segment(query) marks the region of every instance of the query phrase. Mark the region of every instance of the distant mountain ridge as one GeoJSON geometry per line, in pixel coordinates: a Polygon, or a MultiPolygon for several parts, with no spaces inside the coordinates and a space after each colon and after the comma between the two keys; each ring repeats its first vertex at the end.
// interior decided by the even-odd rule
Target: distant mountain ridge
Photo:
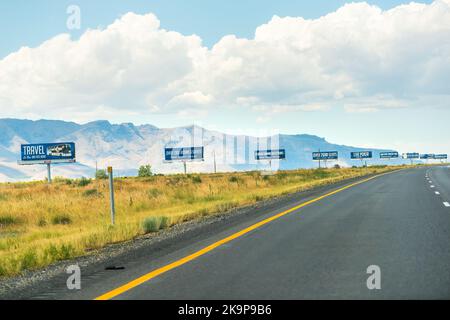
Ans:
{"type": "MultiPolygon", "coordinates": [[[[178,163],[163,163],[163,147],[200,146],[205,146],[205,162],[188,163],[189,172],[213,172],[215,158],[218,171],[235,171],[267,168],[267,162],[256,163],[253,153],[256,148],[286,148],[287,159],[283,161],[275,161],[274,167],[282,169],[308,168],[318,166],[312,159],[311,153],[318,150],[339,152],[339,161],[329,163],[329,165],[338,163],[342,166],[350,166],[359,163],[349,159],[351,152],[366,149],[329,143],[323,138],[308,134],[280,135],[259,138],[248,136],[229,135],[195,126],[172,128],[159,128],[149,124],[136,126],[132,123],[112,124],[104,119],[84,124],[55,120],[40,120],[0,119],[0,182],[41,179],[45,178],[45,167],[40,165],[28,166],[18,166],[17,161],[20,157],[20,145],[24,143],[36,143],[66,141],[74,141],[77,146],[77,164],[54,165],[53,175],[75,178],[83,176],[90,177],[94,175],[96,167],[101,168],[112,165],[119,175],[136,175],[140,165],[151,164],[156,173],[173,173],[182,171],[182,165],[178,163]]],[[[370,163],[384,163],[378,159],[379,151],[392,151],[372,149],[375,157],[370,163]]]]}

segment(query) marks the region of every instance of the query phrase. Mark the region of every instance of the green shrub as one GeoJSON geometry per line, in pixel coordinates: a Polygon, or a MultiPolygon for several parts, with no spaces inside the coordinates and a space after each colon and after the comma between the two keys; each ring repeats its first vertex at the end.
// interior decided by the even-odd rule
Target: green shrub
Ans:
{"type": "Polygon", "coordinates": [[[43,227],[47,225],[47,222],[45,218],[41,217],[40,219],[39,217],[38,224],[36,224],[40,227],[43,227]]]}
{"type": "Polygon", "coordinates": [[[161,224],[161,219],[158,217],[149,217],[145,219],[143,223],[143,228],[145,233],[157,232],[160,228],[161,224]]]}
{"type": "Polygon", "coordinates": [[[97,170],[95,174],[95,179],[100,180],[104,179],[108,179],[108,177],[109,177],[107,172],[105,171],[107,170],[100,169],[102,170],[97,170]]]}
{"type": "Polygon", "coordinates": [[[78,181],[78,186],[81,187],[83,187],[89,185],[91,183],[91,179],[90,179],[83,177],[78,181]]]}
{"type": "Polygon", "coordinates": [[[57,176],[52,179],[54,183],[69,184],[71,183],[71,179],[66,178],[59,176],[57,176]]]}
{"type": "Polygon", "coordinates": [[[170,218],[166,216],[162,216],[161,218],[160,216],[160,221],[161,221],[160,225],[160,229],[165,229],[169,227],[170,225],[170,218]]]}
{"type": "Polygon", "coordinates": [[[102,193],[100,192],[96,189],[87,189],[89,190],[85,190],[82,194],[83,196],[88,197],[98,197],[102,196],[102,193]]]}
{"type": "Polygon", "coordinates": [[[153,217],[149,217],[144,220],[143,225],[143,229],[145,233],[157,232],[157,231],[168,228],[170,225],[170,218],[166,216],[157,216],[153,217]]]}
{"type": "Polygon", "coordinates": [[[67,225],[72,223],[72,222],[71,218],[67,215],[61,214],[63,215],[57,215],[52,218],[52,224],[55,225],[67,225]]]}
{"type": "Polygon", "coordinates": [[[36,251],[32,250],[29,250],[21,257],[20,262],[20,266],[21,270],[24,270],[33,268],[37,266],[37,262],[38,262],[36,251]]]}
{"type": "Polygon", "coordinates": [[[202,180],[200,176],[192,176],[191,179],[193,183],[202,183],[202,180]]]}
{"type": "Polygon", "coordinates": [[[73,257],[75,251],[73,246],[69,244],[62,244],[60,249],[60,253],[59,257],[61,260],[65,260],[73,257]]]}
{"type": "Polygon", "coordinates": [[[231,176],[229,179],[229,182],[234,183],[235,183],[239,182],[239,178],[235,176],[231,176]]]}
{"type": "Polygon", "coordinates": [[[4,227],[12,225],[15,225],[20,223],[20,220],[16,217],[10,215],[6,215],[4,216],[0,216],[0,227],[4,227]]]}
{"type": "Polygon", "coordinates": [[[138,177],[151,177],[153,175],[151,167],[151,165],[143,165],[142,167],[141,165],[138,171],[138,177]]]}
{"type": "Polygon", "coordinates": [[[260,195],[253,195],[253,199],[258,202],[264,200],[264,197],[260,195]]]}

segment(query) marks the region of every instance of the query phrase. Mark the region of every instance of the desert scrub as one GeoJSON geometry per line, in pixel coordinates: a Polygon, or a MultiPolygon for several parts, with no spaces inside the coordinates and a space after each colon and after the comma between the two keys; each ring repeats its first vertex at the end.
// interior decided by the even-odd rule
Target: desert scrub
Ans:
{"type": "Polygon", "coordinates": [[[4,216],[0,216],[0,228],[2,227],[6,227],[20,224],[20,219],[17,217],[10,215],[2,215],[4,216]]]}
{"type": "Polygon", "coordinates": [[[170,218],[166,216],[155,216],[153,217],[149,217],[145,219],[143,223],[143,227],[144,233],[150,233],[159,231],[159,230],[168,228],[170,225],[170,218]]]}
{"type": "Polygon", "coordinates": [[[101,197],[102,195],[103,194],[96,189],[89,189],[84,191],[83,191],[82,195],[85,197],[101,197]]]}
{"type": "Polygon", "coordinates": [[[192,176],[191,179],[193,183],[198,183],[196,184],[202,183],[202,180],[200,176],[194,175],[196,176],[192,176]]]}
{"type": "Polygon", "coordinates": [[[52,224],[55,225],[67,225],[72,223],[72,220],[70,216],[66,215],[62,214],[64,215],[57,215],[52,218],[52,224]]]}
{"type": "Polygon", "coordinates": [[[79,187],[83,187],[88,185],[91,184],[92,180],[84,177],[82,177],[77,183],[79,187]]]}
{"type": "Polygon", "coordinates": [[[185,175],[155,175],[150,178],[141,178],[115,179],[116,219],[115,227],[110,226],[110,215],[108,182],[102,179],[92,180],[84,178],[76,180],[58,179],[51,185],[41,181],[21,183],[0,183],[0,275],[14,275],[28,269],[39,268],[56,261],[87,254],[93,249],[101,248],[109,244],[129,240],[148,232],[155,232],[181,222],[229,211],[234,208],[272,197],[290,193],[376,172],[379,173],[394,169],[390,168],[367,167],[359,168],[324,169],[320,170],[308,169],[282,171],[272,176],[263,176],[258,172],[253,172],[185,175]]]}

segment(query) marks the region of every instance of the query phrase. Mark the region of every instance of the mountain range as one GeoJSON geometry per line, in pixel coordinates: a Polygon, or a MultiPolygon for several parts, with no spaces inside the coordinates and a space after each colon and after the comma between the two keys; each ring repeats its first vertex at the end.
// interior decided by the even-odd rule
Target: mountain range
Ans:
{"type": "MultiPolygon", "coordinates": [[[[116,174],[120,176],[135,176],[141,165],[151,164],[154,173],[183,173],[183,163],[167,163],[163,160],[165,147],[205,146],[205,161],[187,163],[188,172],[213,172],[215,166],[218,172],[250,170],[258,169],[262,170],[270,168],[268,161],[254,161],[254,150],[282,148],[286,149],[286,160],[272,161],[272,169],[288,169],[317,167],[318,163],[312,160],[312,151],[339,151],[339,161],[328,161],[328,166],[338,164],[342,166],[360,165],[360,161],[350,160],[350,152],[366,150],[367,149],[330,143],[323,138],[308,134],[288,135],[283,134],[266,137],[256,137],[241,135],[229,135],[195,126],[171,128],[159,128],[152,125],[135,125],[131,123],[113,124],[107,121],[96,121],[83,124],[54,120],[42,120],[0,119],[0,182],[8,182],[34,180],[42,180],[46,175],[46,168],[42,165],[21,166],[16,163],[20,158],[20,145],[30,143],[75,142],[77,163],[73,164],[54,164],[52,170],[53,176],[60,176],[74,178],[94,176],[96,168],[114,167],[116,174]]],[[[388,162],[379,159],[379,152],[393,150],[385,149],[371,149],[374,153],[374,157],[368,164],[379,164],[388,162]]],[[[391,160],[400,163],[404,160],[391,160]]]]}

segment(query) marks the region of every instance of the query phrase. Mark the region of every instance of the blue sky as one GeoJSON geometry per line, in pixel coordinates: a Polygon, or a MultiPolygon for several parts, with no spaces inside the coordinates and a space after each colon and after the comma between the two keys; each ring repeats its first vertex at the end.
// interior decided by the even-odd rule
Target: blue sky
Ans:
{"type": "MultiPolygon", "coordinates": [[[[17,0],[0,2],[1,19],[0,70],[8,70],[0,81],[11,82],[11,89],[6,86],[3,106],[0,89],[0,117],[37,118],[51,118],[84,122],[101,118],[116,122],[151,123],[161,127],[170,127],[195,123],[209,128],[230,132],[257,131],[262,128],[279,130],[284,133],[307,133],[319,135],[332,142],[353,145],[396,148],[401,151],[450,152],[450,130],[446,119],[450,118],[450,88],[444,84],[448,79],[449,62],[441,57],[428,58],[438,50],[426,52],[430,48],[442,45],[443,50],[448,50],[446,35],[450,35],[446,20],[449,14],[445,1],[432,7],[411,6],[402,10],[399,6],[409,2],[389,0],[367,2],[383,10],[379,13],[374,7],[353,5],[339,10],[349,1],[285,1],[213,1],[209,0],[173,1],[61,1],[48,0],[34,1],[17,0]],[[88,29],[103,30],[129,11],[138,14],[122,23],[131,25],[134,20],[149,28],[157,19],[161,28],[187,36],[195,34],[208,51],[208,66],[214,64],[211,70],[190,72],[185,56],[202,55],[201,46],[188,37],[180,39],[180,53],[161,69],[154,66],[138,66],[133,70],[147,70],[173,74],[170,84],[158,85],[149,89],[152,94],[142,93],[140,84],[133,87],[129,79],[118,89],[112,84],[102,84],[100,97],[80,97],[80,83],[69,86],[51,71],[68,63],[57,59],[88,29]],[[70,33],[71,40],[57,40],[47,54],[55,59],[55,64],[42,58],[42,52],[30,51],[30,55],[15,54],[22,46],[34,48],[62,33],[70,33]],[[261,55],[264,64],[254,66],[268,82],[264,83],[254,73],[244,74],[228,70],[235,61],[227,59],[231,55],[238,58],[244,69],[261,55]],[[78,5],[81,10],[81,30],[68,30],[66,9],[69,5],[78,5]],[[277,41],[282,41],[288,51],[296,40],[299,47],[286,55],[287,63],[293,63],[292,73],[277,57],[277,41]],[[214,78],[192,85],[192,80],[202,79],[219,68],[227,68],[230,78],[218,72],[214,78]],[[316,40],[337,29],[336,38],[343,39],[327,45],[316,40]],[[321,26],[311,31],[304,21],[291,21],[285,17],[300,17],[321,26]],[[423,10],[417,17],[424,17],[423,29],[415,28],[416,10],[423,10]],[[17,70],[23,73],[24,66],[32,65],[23,78],[16,78],[17,70]],[[427,23],[442,26],[435,34],[427,28],[427,23]],[[304,43],[309,41],[311,54],[304,53],[304,43]],[[335,18],[323,19],[326,14],[338,11],[335,18]],[[264,25],[258,33],[258,41],[253,41],[256,29],[264,25]],[[168,93],[166,88],[177,85],[177,90],[168,93]],[[150,12],[155,18],[138,18],[150,12]],[[59,89],[46,92],[46,88],[57,85],[59,89]],[[295,77],[302,74],[290,84],[288,75],[295,77]],[[151,107],[165,112],[147,112],[151,107]],[[210,50],[218,42],[221,50],[210,50]],[[395,15],[385,13],[395,7],[395,15]],[[384,25],[397,27],[383,31],[384,25]],[[324,60],[316,67],[317,57],[324,60]],[[271,20],[276,14],[281,20],[271,20]],[[187,46],[189,54],[182,53],[187,46]],[[12,58],[6,61],[5,57],[11,54],[12,58]],[[249,40],[241,44],[240,38],[249,40]],[[40,78],[31,84],[30,79],[40,78]],[[419,45],[423,36],[424,46],[419,45]],[[295,52],[302,52],[296,59],[295,52]],[[254,48],[263,43],[263,48],[254,48]],[[224,40],[227,35],[235,36],[224,40]],[[217,62],[218,57],[225,60],[217,62]]],[[[124,47],[104,47],[93,56],[107,52],[112,56],[124,47]]],[[[165,39],[147,50],[158,52],[158,46],[172,38],[164,34],[165,39]]],[[[73,51],[85,53],[95,46],[88,44],[73,51]]],[[[87,95],[99,82],[95,80],[81,95],[87,95]]],[[[107,67],[103,66],[86,77],[92,79],[107,67]]],[[[152,59],[168,55],[163,52],[154,55],[152,59]]],[[[430,5],[433,1],[418,1],[430,5]]],[[[156,81],[149,76],[148,82],[156,81]]]]}

